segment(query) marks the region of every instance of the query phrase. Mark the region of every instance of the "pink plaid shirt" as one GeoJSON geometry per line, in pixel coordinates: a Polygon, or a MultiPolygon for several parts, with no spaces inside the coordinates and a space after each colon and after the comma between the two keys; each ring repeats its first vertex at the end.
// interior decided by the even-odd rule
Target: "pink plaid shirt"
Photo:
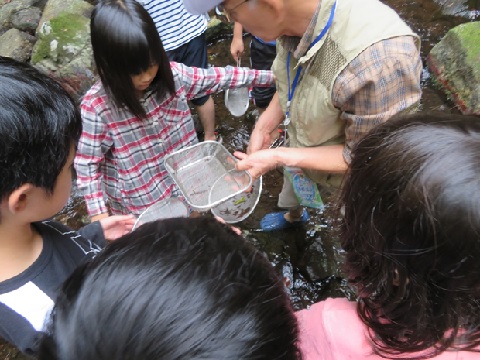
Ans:
{"type": "Polygon", "coordinates": [[[142,120],[137,118],[124,108],[119,109],[112,107],[100,82],[96,83],[84,96],[81,106],[83,125],[83,131],[78,147],[75,163],[78,189],[83,193],[89,215],[92,216],[107,212],[106,199],[113,214],[130,213],[138,215],[150,205],[172,195],[179,195],[178,190],[166,171],[163,160],[167,154],[198,142],[193,122],[187,101],[193,98],[240,86],[269,86],[275,82],[272,72],[230,67],[223,68],[213,67],[208,69],[192,68],[179,63],[172,62],[171,67],[174,77],[176,93],[163,98],[158,98],[155,93],[147,91],[141,100],[146,110],[147,118],[142,120]]]}

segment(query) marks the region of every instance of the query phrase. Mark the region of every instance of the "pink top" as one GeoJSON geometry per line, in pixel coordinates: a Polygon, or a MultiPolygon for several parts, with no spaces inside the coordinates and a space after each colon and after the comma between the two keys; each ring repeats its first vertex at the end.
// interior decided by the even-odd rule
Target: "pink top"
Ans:
{"type": "MultiPolygon", "coordinates": [[[[385,358],[373,354],[366,328],[357,315],[356,310],[356,304],[344,298],[329,299],[312,305],[310,309],[299,311],[295,314],[299,323],[300,337],[300,346],[303,356],[303,360],[334,360],[355,359],[380,360],[385,358]]],[[[442,360],[465,360],[480,359],[480,353],[461,351],[447,351],[431,359],[442,360]]]]}

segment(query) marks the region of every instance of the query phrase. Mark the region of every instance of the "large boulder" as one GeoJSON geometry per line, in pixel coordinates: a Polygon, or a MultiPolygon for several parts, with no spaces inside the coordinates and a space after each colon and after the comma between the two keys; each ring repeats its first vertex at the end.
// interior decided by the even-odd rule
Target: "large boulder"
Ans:
{"type": "Polygon", "coordinates": [[[29,8],[21,9],[13,14],[12,15],[11,20],[13,28],[24,31],[30,33],[34,33],[39,23],[42,13],[42,11],[37,7],[31,7],[29,8]]]}
{"type": "Polygon", "coordinates": [[[437,83],[451,98],[464,114],[469,114],[480,115],[480,22],[470,22],[458,26],[450,30],[440,42],[434,46],[427,58],[428,65],[437,83]]]}
{"type": "Polygon", "coordinates": [[[26,10],[30,9],[34,6],[39,4],[39,0],[13,0],[13,1],[0,5],[0,35],[1,35],[11,28],[15,27],[13,23],[15,17],[17,17],[19,13],[23,12],[26,10]]]}
{"type": "Polygon", "coordinates": [[[0,56],[9,57],[22,62],[26,62],[30,57],[35,39],[34,37],[26,33],[20,31],[16,29],[11,29],[0,36],[0,56]]]}
{"type": "Polygon", "coordinates": [[[90,41],[90,16],[93,6],[83,0],[49,0],[46,5],[36,33],[38,39],[32,52],[31,63],[38,68],[46,72],[63,84],[66,89],[78,100],[92,84],[94,80],[92,57],[92,51],[90,41]]]}

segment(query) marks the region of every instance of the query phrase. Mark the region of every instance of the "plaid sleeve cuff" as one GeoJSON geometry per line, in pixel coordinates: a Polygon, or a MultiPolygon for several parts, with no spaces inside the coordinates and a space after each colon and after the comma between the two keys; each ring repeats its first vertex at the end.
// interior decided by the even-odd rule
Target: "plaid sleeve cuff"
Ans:
{"type": "Polygon", "coordinates": [[[77,187],[80,192],[83,195],[88,214],[90,217],[104,213],[108,213],[108,209],[105,202],[103,192],[98,190],[99,185],[98,181],[93,181],[87,182],[77,179],[77,187]]]}

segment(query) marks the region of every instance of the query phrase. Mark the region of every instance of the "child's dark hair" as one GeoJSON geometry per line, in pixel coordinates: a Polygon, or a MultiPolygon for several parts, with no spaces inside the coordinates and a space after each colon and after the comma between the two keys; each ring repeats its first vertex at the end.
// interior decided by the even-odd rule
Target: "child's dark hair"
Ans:
{"type": "Polygon", "coordinates": [[[360,317],[369,328],[376,352],[383,356],[398,356],[408,358],[428,358],[449,349],[470,350],[480,345],[480,199],[480,119],[475,117],[422,113],[392,120],[371,131],[355,148],[350,169],[346,176],[341,200],[345,214],[342,224],[341,242],[346,252],[346,273],[350,282],[357,287],[359,299],[358,310],[360,317]]]}
{"type": "Polygon", "coordinates": [[[89,264],[78,269],[67,281],[54,311],[52,337],[44,339],[40,359],[84,360],[119,359],[169,359],[301,359],[296,346],[297,336],[296,319],[282,281],[262,254],[229,228],[214,219],[202,218],[183,218],[149,223],[111,244],[89,264]]]}
{"type": "Polygon", "coordinates": [[[164,49],[155,25],[151,17],[141,4],[134,0],[100,0],[92,12],[91,21],[91,40],[96,67],[106,92],[109,97],[117,107],[125,107],[133,114],[139,118],[145,118],[146,114],[133,85],[131,76],[139,74],[145,71],[151,66],[157,64],[159,68],[156,76],[151,85],[152,89],[156,91],[159,97],[175,93],[175,86],[169,60],[164,49]]]}
{"type": "Polygon", "coordinates": [[[72,148],[75,148],[81,134],[82,128],[81,118],[77,107],[74,101],[62,87],[55,81],[31,66],[6,57],[0,57],[0,171],[1,175],[0,188],[0,195],[2,200],[23,184],[30,183],[38,187],[44,188],[48,193],[52,193],[58,176],[65,164],[72,148]]]}

